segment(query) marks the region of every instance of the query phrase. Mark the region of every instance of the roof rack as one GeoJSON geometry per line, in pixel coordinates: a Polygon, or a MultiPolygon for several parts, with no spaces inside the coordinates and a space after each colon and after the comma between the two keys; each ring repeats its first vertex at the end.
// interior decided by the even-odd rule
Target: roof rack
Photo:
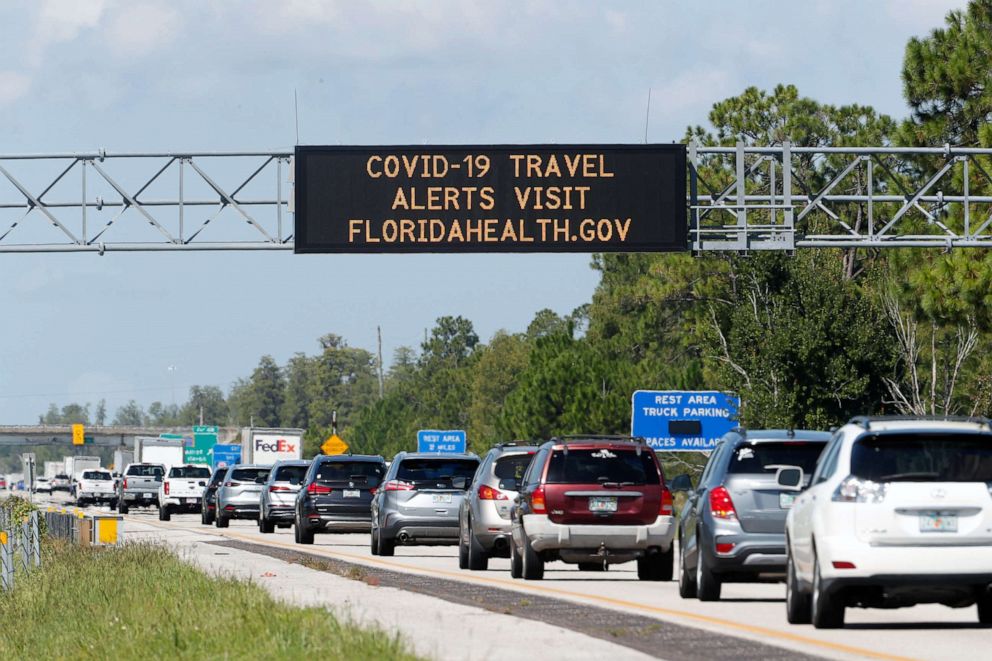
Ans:
{"type": "Polygon", "coordinates": [[[566,454],[568,451],[568,445],[572,443],[576,444],[594,441],[607,441],[613,443],[627,443],[635,446],[638,456],[646,443],[645,439],[641,437],[618,435],[592,434],[584,435],[571,434],[552,437],[551,442],[563,445],[566,454]]]}
{"type": "Polygon", "coordinates": [[[870,429],[873,422],[877,423],[901,421],[944,422],[964,422],[982,425],[988,428],[992,429],[992,421],[983,416],[939,415],[885,415],[869,416],[864,415],[852,417],[847,424],[855,424],[861,426],[866,430],[870,429]]]}

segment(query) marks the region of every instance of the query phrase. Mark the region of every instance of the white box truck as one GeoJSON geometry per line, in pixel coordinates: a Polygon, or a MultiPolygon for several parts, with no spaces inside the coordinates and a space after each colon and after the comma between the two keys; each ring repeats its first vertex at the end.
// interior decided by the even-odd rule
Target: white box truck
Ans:
{"type": "Polygon", "coordinates": [[[51,480],[57,475],[64,471],[64,461],[44,461],[44,469],[43,476],[48,479],[51,480]]]}
{"type": "Polygon", "coordinates": [[[112,467],[112,472],[116,474],[122,474],[126,466],[134,462],[135,453],[130,450],[119,450],[114,451],[112,467]]]}
{"type": "Polygon", "coordinates": [[[165,466],[180,465],[184,463],[184,448],[183,441],[179,439],[163,439],[155,437],[136,437],[134,455],[131,463],[144,463],[161,464],[165,466]]]}
{"type": "Polygon", "coordinates": [[[65,458],[65,463],[66,473],[71,480],[78,480],[80,474],[85,470],[93,469],[101,467],[101,459],[97,456],[76,455],[78,456],[70,456],[65,458]]]}
{"type": "Polygon", "coordinates": [[[301,459],[303,455],[303,429],[297,429],[253,428],[249,427],[242,430],[242,454],[241,463],[249,464],[272,465],[275,461],[301,459]]]}

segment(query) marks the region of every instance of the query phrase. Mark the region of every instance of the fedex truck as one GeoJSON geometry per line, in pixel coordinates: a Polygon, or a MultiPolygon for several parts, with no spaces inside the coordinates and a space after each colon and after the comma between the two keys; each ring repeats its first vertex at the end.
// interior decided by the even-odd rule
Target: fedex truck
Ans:
{"type": "Polygon", "coordinates": [[[242,450],[241,463],[247,463],[269,465],[281,460],[301,459],[303,451],[303,429],[288,429],[254,428],[250,427],[242,429],[242,450]]]}

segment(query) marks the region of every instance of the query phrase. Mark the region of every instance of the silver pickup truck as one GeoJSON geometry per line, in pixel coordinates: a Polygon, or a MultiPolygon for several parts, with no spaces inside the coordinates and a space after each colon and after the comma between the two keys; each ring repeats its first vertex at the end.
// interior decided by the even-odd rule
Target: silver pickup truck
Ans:
{"type": "Polygon", "coordinates": [[[165,468],[163,464],[141,463],[131,463],[126,466],[119,484],[118,510],[122,514],[126,514],[131,507],[147,507],[158,506],[158,492],[165,473],[165,468]]]}

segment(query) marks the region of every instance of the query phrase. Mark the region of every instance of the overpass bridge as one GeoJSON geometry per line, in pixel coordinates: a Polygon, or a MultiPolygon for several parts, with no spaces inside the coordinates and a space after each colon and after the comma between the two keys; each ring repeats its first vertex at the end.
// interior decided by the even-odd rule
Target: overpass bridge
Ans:
{"type": "MultiPolygon", "coordinates": [[[[92,442],[81,446],[72,446],[72,425],[10,425],[0,427],[0,446],[38,446],[61,445],[71,448],[83,448],[96,446],[107,447],[134,446],[134,438],[140,436],[151,436],[156,437],[164,433],[188,434],[192,432],[189,427],[115,426],[86,426],[85,433],[86,438],[92,438],[92,442]]],[[[238,427],[218,427],[218,441],[224,443],[233,441],[241,431],[238,427]]]]}

